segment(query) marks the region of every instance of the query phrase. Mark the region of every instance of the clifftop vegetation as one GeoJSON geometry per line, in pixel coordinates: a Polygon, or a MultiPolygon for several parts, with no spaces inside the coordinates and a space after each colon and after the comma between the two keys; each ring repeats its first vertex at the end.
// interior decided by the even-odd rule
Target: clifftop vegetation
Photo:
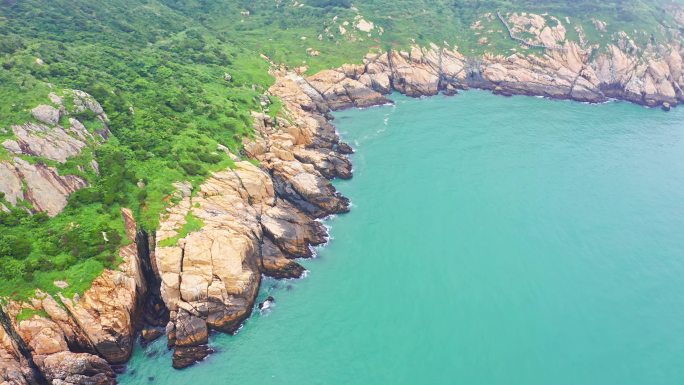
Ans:
{"type": "MultiPolygon", "coordinates": [[[[85,290],[102,269],[117,265],[116,250],[124,241],[120,207],[133,208],[140,225],[153,230],[173,190],[172,182],[188,180],[197,184],[212,171],[228,167],[232,163],[219,144],[239,154],[243,137],[251,134],[251,112],[266,109],[262,95],[272,82],[263,53],[276,63],[308,67],[309,73],[359,60],[369,51],[429,42],[457,45],[464,54],[505,53],[521,47],[506,36],[496,21],[482,16],[488,13],[522,11],[551,14],[581,28],[589,40],[603,46],[620,30],[634,31],[634,39],[663,40],[678,25],[666,10],[676,2],[649,0],[577,1],[539,0],[371,0],[356,3],[348,0],[189,0],[49,0],[0,0],[0,129],[29,121],[32,107],[49,102],[48,93],[54,89],[81,89],[99,101],[110,118],[111,139],[83,157],[94,157],[99,163],[100,175],[89,175],[90,186],[72,195],[65,211],[52,219],[43,214],[29,215],[30,205],[9,206],[0,195],[0,201],[12,210],[0,214],[0,296],[29,297],[35,288],[55,293],[54,280],[67,280],[70,294],[85,290]],[[486,45],[472,25],[480,20],[490,31],[486,45]]],[[[11,156],[0,147],[0,161],[11,161],[11,156]]],[[[79,172],[77,167],[64,166],[62,173],[79,172]]],[[[275,114],[279,103],[272,101],[269,113],[275,114]]],[[[84,159],[73,159],[66,165],[78,165],[84,159]]],[[[11,136],[0,130],[0,141],[11,136]]]]}

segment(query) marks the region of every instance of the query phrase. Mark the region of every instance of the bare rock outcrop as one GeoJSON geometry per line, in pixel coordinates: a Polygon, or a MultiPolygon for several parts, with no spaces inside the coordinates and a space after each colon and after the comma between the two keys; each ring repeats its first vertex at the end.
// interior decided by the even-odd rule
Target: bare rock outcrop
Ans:
{"type": "MultiPolygon", "coordinates": [[[[162,216],[156,236],[139,235],[130,211],[124,211],[128,237],[135,242],[121,249],[122,265],[117,270],[106,270],[83,295],[70,298],[40,292],[30,303],[9,305],[16,337],[0,331],[0,384],[36,383],[30,360],[44,377],[56,384],[113,384],[115,380],[111,367],[129,359],[142,307],[157,281],[163,306],[156,306],[156,320],[165,323],[169,346],[174,349],[172,366],[183,369],[210,354],[209,339],[212,331],[235,333],[253,310],[263,275],[279,278],[300,278],[306,271],[295,259],[314,257],[314,246],[327,242],[327,229],[316,219],[349,211],[349,201],[335,190],[329,179],[351,177],[350,146],[341,141],[330,121],[330,110],[391,103],[385,96],[393,90],[416,97],[476,87],[506,95],[523,94],[596,102],[617,98],[652,106],[673,106],[684,100],[684,48],[676,42],[638,47],[625,35],[602,51],[567,39],[563,21],[531,14],[511,14],[507,19],[514,33],[530,33],[533,37],[526,44],[553,47],[539,54],[484,55],[478,58],[467,58],[454,47],[433,45],[366,55],[362,65],[347,65],[306,77],[282,68],[274,69],[275,83],[267,92],[283,101],[286,119],[275,119],[264,113],[253,113],[255,136],[244,140],[244,153],[249,161],[234,156],[235,166],[213,174],[199,186],[177,183],[177,202],[162,216]],[[15,322],[22,308],[36,312],[30,318],[15,322]],[[154,244],[142,261],[141,251],[149,242],[154,244]],[[17,338],[25,345],[24,353],[17,348],[17,338]]],[[[87,185],[83,178],[61,174],[49,164],[62,163],[108,138],[107,119],[100,105],[83,91],[70,91],[62,95],[48,95],[53,105],[40,105],[32,111],[35,121],[11,127],[12,137],[1,144],[12,160],[0,162],[0,189],[9,205],[28,200],[36,210],[55,215],[65,207],[69,194],[87,185]],[[64,98],[73,98],[73,110],[68,111],[64,98]]]]}
{"type": "Polygon", "coordinates": [[[178,185],[178,202],[162,216],[155,251],[158,270],[162,281],[161,294],[170,312],[170,321],[166,329],[170,346],[174,347],[173,367],[182,368],[204,358],[211,350],[207,347],[210,330],[235,333],[253,310],[262,274],[279,278],[300,278],[306,270],[293,259],[313,257],[312,247],[327,242],[327,230],[315,218],[348,211],[349,201],[336,192],[329,179],[335,177],[351,177],[351,165],[345,155],[351,152],[351,148],[340,141],[326,115],[330,107],[357,106],[386,102],[385,98],[356,80],[349,79],[319,90],[318,85],[344,77],[330,72],[310,80],[286,71],[276,71],[277,82],[269,91],[284,102],[289,118],[276,120],[262,114],[254,114],[257,136],[245,142],[245,150],[260,166],[237,159],[234,168],[215,173],[193,192],[187,184],[178,185]],[[189,221],[201,224],[201,228],[184,234],[189,221]]]}
{"type": "Polygon", "coordinates": [[[353,107],[365,107],[378,104],[389,103],[387,99],[379,93],[361,83],[353,77],[348,77],[348,73],[355,75],[356,71],[352,70],[346,73],[332,70],[322,71],[312,76],[307,79],[308,83],[323,97],[329,107],[333,109],[337,109],[353,107]]]}
{"type": "MultiPolygon", "coordinates": [[[[64,163],[69,159],[79,155],[88,146],[95,146],[108,138],[107,118],[101,106],[87,93],[76,90],[67,90],[62,97],[52,93],[48,97],[57,106],[47,105],[40,105],[32,110],[32,115],[38,122],[28,122],[24,124],[10,126],[12,137],[2,142],[3,151],[13,155],[6,160],[0,161],[0,192],[4,193],[4,198],[11,206],[23,201],[29,202],[33,210],[45,212],[51,216],[58,214],[66,206],[69,195],[79,189],[87,186],[86,180],[79,176],[71,175],[61,175],[55,166],[49,162],[64,163]],[[66,108],[65,98],[71,98],[74,107],[66,108]],[[86,128],[85,123],[94,124],[92,131],[86,128]]],[[[97,161],[93,161],[91,167],[98,173],[97,161]]]]}
{"type": "Polygon", "coordinates": [[[68,197],[72,193],[88,185],[83,178],[72,175],[62,176],[54,167],[50,167],[40,163],[32,164],[21,158],[16,157],[9,161],[0,161],[0,192],[4,193],[4,197],[11,205],[23,200],[30,202],[34,210],[46,212],[50,217],[58,214],[66,206],[68,197]]]}
{"type": "MultiPolygon", "coordinates": [[[[172,316],[166,332],[174,348],[174,367],[181,368],[203,358],[210,350],[206,347],[209,329],[233,333],[251,313],[261,280],[262,268],[262,245],[264,238],[262,219],[266,213],[278,206],[275,196],[275,190],[269,174],[248,162],[239,161],[234,169],[216,173],[199,187],[198,193],[194,196],[185,195],[177,205],[170,208],[157,234],[156,261],[162,280],[161,293],[172,316]],[[176,229],[182,228],[189,215],[203,223],[202,228],[169,245],[168,241],[177,238],[176,229]]],[[[314,226],[312,218],[302,218],[307,226],[314,226]]],[[[289,271],[296,267],[289,263],[285,268],[289,271]]]]}
{"type": "Polygon", "coordinates": [[[59,109],[49,105],[40,105],[31,110],[34,118],[38,120],[43,123],[50,125],[56,125],[59,121],[61,113],[59,109]]]}
{"type": "Polygon", "coordinates": [[[42,364],[42,368],[47,378],[51,379],[53,384],[58,385],[112,385],[116,383],[115,378],[115,374],[105,360],[97,356],[85,353],[60,352],[45,357],[42,364]]]}
{"type": "MultiPolygon", "coordinates": [[[[600,103],[612,97],[649,106],[673,106],[684,101],[684,66],[684,48],[681,43],[681,37],[676,31],[669,41],[640,47],[624,32],[617,34],[613,43],[602,48],[567,39],[567,28],[560,19],[551,16],[526,13],[512,13],[503,19],[512,34],[523,33],[530,37],[521,48],[541,47],[543,52],[525,54],[520,51],[507,55],[486,54],[477,58],[466,58],[454,48],[431,44],[426,47],[413,46],[409,51],[392,51],[367,55],[362,66],[346,65],[334,70],[328,70],[302,80],[319,94],[311,96],[312,105],[320,105],[316,100],[322,98],[331,109],[382,104],[388,102],[372,92],[385,95],[394,89],[408,96],[429,96],[442,92],[453,94],[459,89],[478,88],[487,89],[503,95],[522,94],[600,103]]],[[[280,86],[285,85],[286,81],[281,81],[280,86]]]]}

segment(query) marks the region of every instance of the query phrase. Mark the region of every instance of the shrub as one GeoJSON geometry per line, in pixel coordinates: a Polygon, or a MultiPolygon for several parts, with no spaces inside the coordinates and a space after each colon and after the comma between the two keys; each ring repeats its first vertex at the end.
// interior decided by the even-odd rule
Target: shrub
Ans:
{"type": "Polygon", "coordinates": [[[24,262],[7,256],[2,256],[0,259],[0,276],[7,280],[20,279],[24,278],[26,271],[24,262]]]}
{"type": "Polygon", "coordinates": [[[28,257],[32,250],[32,244],[28,237],[19,237],[15,235],[9,234],[0,235],[0,255],[3,255],[22,260],[28,257]]]}
{"type": "Polygon", "coordinates": [[[201,165],[195,162],[189,161],[181,161],[179,164],[186,174],[190,176],[204,175],[207,171],[201,165]]]}

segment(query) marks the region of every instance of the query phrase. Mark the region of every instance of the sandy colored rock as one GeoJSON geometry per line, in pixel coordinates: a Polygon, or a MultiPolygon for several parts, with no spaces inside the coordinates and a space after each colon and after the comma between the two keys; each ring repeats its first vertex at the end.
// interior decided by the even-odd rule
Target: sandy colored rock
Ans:
{"type": "Polygon", "coordinates": [[[287,202],[283,201],[279,201],[277,205],[268,209],[264,214],[261,219],[262,226],[268,238],[276,244],[287,255],[293,257],[311,257],[313,254],[310,246],[319,245],[327,241],[327,233],[325,227],[320,223],[313,220],[287,202]]]}
{"type": "Polygon", "coordinates": [[[0,328],[0,384],[5,385],[28,385],[27,376],[28,372],[20,357],[10,339],[1,326],[0,328]]]}
{"type": "Polygon", "coordinates": [[[93,282],[92,287],[77,300],[61,297],[61,299],[78,325],[92,342],[98,354],[111,363],[116,364],[125,362],[130,356],[132,350],[134,330],[133,320],[136,316],[139,291],[137,283],[139,271],[137,256],[134,245],[124,247],[121,253],[124,258],[124,264],[129,264],[129,271],[121,271],[107,270],[93,282]]]}
{"type": "Polygon", "coordinates": [[[305,268],[290,258],[277,246],[269,238],[264,238],[261,246],[262,258],[262,264],[261,269],[264,274],[271,277],[281,279],[286,279],[301,278],[306,270],[305,268]]]}
{"type": "Polygon", "coordinates": [[[166,330],[170,346],[174,347],[173,367],[185,367],[209,354],[206,344],[209,329],[233,333],[253,310],[262,274],[280,278],[295,278],[303,275],[305,268],[288,258],[312,256],[310,246],[324,243],[327,237],[326,230],[315,218],[348,210],[348,201],[337,193],[328,179],[336,176],[351,177],[351,165],[343,154],[353,152],[349,146],[341,143],[326,115],[331,106],[360,105],[371,99],[373,103],[384,103],[386,99],[356,80],[345,78],[361,73],[364,67],[349,65],[340,71],[321,74],[319,78],[307,79],[292,73],[280,72],[269,92],[283,100],[289,118],[275,120],[264,114],[253,114],[257,136],[245,142],[245,150],[259,162],[259,167],[245,161],[237,161],[235,168],[214,173],[191,195],[189,191],[177,190],[181,201],[163,213],[157,237],[156,263],[162,282],[161,292],[171,318],[166,330]],[[189,215],[203,223],[203,227],[176,241],[176,237],[189,215]],[[319,90],[317,86],[337,79],[342,82],[319,90]]]}
{"type": "Polygon", "coordinates": [[[86,181],[73,175],[61,176],[55,168],[46,166],[42,164],[32,164],[20,158],[13,158],[11,162],[7,161],[0,162],[0,192],[4,193],[8,202],[15,204],[22,199],[30,202],[36,210],[46,212],[51,216],[58,214],[66,206],[68,197],[73,192],[87,185],[86,181]],[[21,187],[25,184],[26,188],[21,187]]]}
{"type": "Polygon", "coordinates": [[[105,360],[99,357],[85,353],[60,352],[46,357],[42,360],[42,369],[48,379],[52,380],[52,384],[97,385],[112,385],[116,384],[115,375],[105,360]]]}
{"type": "MultiPolygon", "coordinates": [[[[80,140],[71,136],[61,127],[50,127],[40,124],[28,123],[20,126],[16,125],[12,127],[14,133],[21,153],[26,155],[42,157],[62,163],[66,162],[67,159],[80,153],[86,145],[85,138],[80,140]]],[[[83,135],[79,129],[77,132],[83,135]]]]}

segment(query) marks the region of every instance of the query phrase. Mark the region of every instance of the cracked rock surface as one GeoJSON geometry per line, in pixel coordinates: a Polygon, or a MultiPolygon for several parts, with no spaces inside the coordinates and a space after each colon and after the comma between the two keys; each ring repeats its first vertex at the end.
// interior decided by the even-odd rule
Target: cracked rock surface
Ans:
{"type": "MultiPolygon", "coordinates": [[[[49,105],[39,105],[32,110],[32,115],[36,121],[10,127],[12,138],[4,140],[0,145],[12,156],[0,162],[0,190],[11,205],[16,205],[22,201],[27,201],[35,211],[44,212],[51,216],[58,214],[66,205],[69,194],[87,186],[86,180],[79,176],[71,175],[61,175],[55,166],[51,162],[64,164],[71,157],[78,156],[87,146],[95,146],[108,138],[107,118],[98,102],[85,92],[76,90],[69,90],[64,97],[72,98],[75,106],[73,111],[68,111],[64,104],[64,98],[52,93],[48,97],[57,107],[49,105]],[[95,115],[95,119],[100,122],[102,128],[93,132],[87,129],[81,121],[73,117],[74,113],[84,112],[87,108],[95,115]]],[[[98,164],[93,160],[91,167],[98,173],[98,164]]]]}

